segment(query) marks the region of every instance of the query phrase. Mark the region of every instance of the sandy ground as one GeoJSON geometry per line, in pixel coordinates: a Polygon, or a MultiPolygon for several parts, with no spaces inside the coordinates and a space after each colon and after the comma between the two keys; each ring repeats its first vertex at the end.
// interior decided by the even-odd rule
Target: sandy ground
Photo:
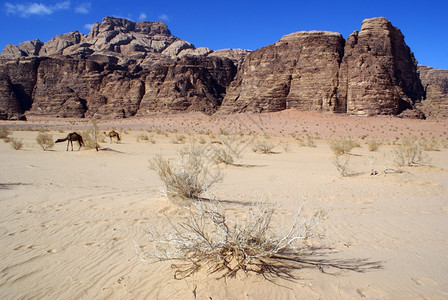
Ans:
{"type": "Polygon", "coordinates": [[[109,122],[99,121],[101,130],[117,129],[122,135],[122,144],[100,143],[104,150],[65,151],[66,143],[57,144],[50,151],[43,151],[35,140],[39,132],[32,129],[47,128],[54,139],[64,137],[68,132],[91,127],[90,123],[80,120],[35,120],[0,124],[13,130],[10,136],[24,141],[24,148],[16,151],[7,143],[0,141],[0,246],[0,299],[195,299],[230,299],[448,299],[448,150],[440,142],[447,139],[448,121],[424,121],[389,118],[358,118],[288,111],[273,114],[207,117],[199,114],[156,116],[152,118],[109,122]],[[231,215],[244,218],[249,203],[265,198],[278,205],[276,219],[289,219],[303,200],[307,213],[314,208],[329,208],[329,216],[319,225],[323,237],[314,242],[322,249],[315,252],[316,258],[340,267],[347,264],[364,272],[327,268],[328,274],[311,268],[293,270],[296,280],[273,278],[269,281],[260,276],[239,274],[235,279],[219,280],[199,274],[182,280],[174,279],[170,261],[146,265],[137,255],[134,241],[143,246],[148,244],[147,229],[170,230],[165,214],[173,218],[179,215],[180,208],[159,193],[163,184],[156,173],[149,169],[149,160],[157,154],[173,159],[177,151],[193,140],[203,138],[207,144],[233,133],[248,143],[257,140],[265,140],[276,145],[273,154],[254,153],[248,144],[236,165],[220,166],[224,179],[211,189],[231,215]],[[429,163],[423,166],[397,168],[391,154],[400,138],[411,136],[434,138],[439,142],[439,151],[425,152],[429,163]],[[332,163],[333,155],[327,140],[340,136],[350,136],[359,141],[362,148],[355,148],[350,156],[350,168],[354,176],[342,177],[332,163]],[[317,147],[301,147],[291,135],[312,135],[317,147]],[[383,138],[383,145],[375,152],[368,152],[366,141],[372,138],[383,138]],[[172,139],[181,134],[185,135],[187,144],[173,144],[172,139]],[[156,143],[136,139],[145,134],[156,143]],[[379,175],[369,175],[373,167],[379,175]],[[376,161],[371,167],[369,157],[376,161]]]}

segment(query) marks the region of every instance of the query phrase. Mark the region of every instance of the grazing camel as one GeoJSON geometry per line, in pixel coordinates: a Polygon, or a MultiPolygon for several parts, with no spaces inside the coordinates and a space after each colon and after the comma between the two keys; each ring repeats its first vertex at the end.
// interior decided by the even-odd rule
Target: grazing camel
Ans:
{"type": "Polygon", "coordinates": [[[69,133],[66,138],[60,139],[58,139],[54,142],[57,143],[67,141],[67,147],[66,151],[68,151],[69,145],[70,143],[71,145],[71,151],[73,151],[73,141],[78,141],[79,145],[78,152],[82,146],[84,145],[83,141],[82,136],[75,132],[71,132],[73,133],[69,133]]]}
{"type": "Polygon", "coordinates": [[[105,131],[104,133],[107,137],[108,135],[110,139],[110,143],[112,143],[112,138],[116,137],[115,138],[117,139],[117,143],[118,143],[122,140],[121,139],[119,135],[116,131],[112,130],[113,131],[110,131],[107,135],[105,131]]]}

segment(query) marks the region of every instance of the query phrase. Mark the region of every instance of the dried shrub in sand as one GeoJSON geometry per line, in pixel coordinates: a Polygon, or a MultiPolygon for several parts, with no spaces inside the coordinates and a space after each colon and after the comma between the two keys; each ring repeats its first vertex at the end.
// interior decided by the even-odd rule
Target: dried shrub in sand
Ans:
{"type": "Polygon", "coordinates": [[[36,142],[41,146],[44,151],[45,151],[52,148],[54,145],[53,136],[49,134],[44,132],[40,132],[36,138],[36,142]]]}
{"type": "Polygon", "coordinates": [[[428,159],[427,157],[423,155],[423,148],[421,143],[415,138],[406,138],[401,141],[401,144],[396,147],[392,152],[394,161],[398,166],[417,166],[422,164],[427,163],[428,159]]]}
{"type": "Polygon", "coordinates": [[[10,134],[9,130],[6,129],[8,128],[0,128],[0,139],[4,139],[6,141],[4,142],[9,142],[9,134],[10,134]]]}
{"type": "Polygon", "coordinates": [[[342,139],[338,140],[333,140],[329,142],[330,146],[331,149],[336,156],[347,154],[354,148],[356,147],[360,147],[360,145],[358,142],[354,141],[351,139],[342,139]]]}
{"type": "Polygon", "coordinates": [[[169,261],[176,261],[172,266],[175,270],[175,279],[182,279],[202,270],[206,270],[208,274],[213,274],[220,278],[235,276],[239,271],[264,275],[287,276],[288,265],[293,262],[300,263],[300,255],[311,249],[306,240],[314,236],[316,228],[325,215],[324,210],[317,210],[307,217],[302,216],[303,205],[300,206],[290,226],[276,231],[272,230],[272,220],[276,210],[274,206],[266,202],[254,203],[248,212],[245,219],[232,218],[230,214],[224,210],[220,202],[215,199],[208,202],[202,201],[194,201],[191,206],[186,208],[187,214],[182,221],[177,223],[168,218],[173,230],[165,234],[160,234],[154,231],[149,231],[150,245],[149,250],[143,251],[136,243],[136,250],[141,260],[146,262],[169,261]]]}
{"type": "Polygon", "coordinates": [[[254,152],[259,152],[264,154],[268,154],[273,153],[272,150],[275,146],[274,144],[265,140],[263,141],[257,141],[253,143],[252,150],[254,152]]]}
{"type": "Polygon", "coordinates": [[[19,140],[13,137],[9,139],[9,141],[11,145],[11,146],[14,150],[18,150],[22,149],[24,145],[22,140],[19,140]]]}
{"type": "Polygon", "coordinates": [[[333,165],[336,167],[340,174],[344,177],[346,177],[354,175],[354,173],[351,169],[349,164],[350,160],[350,159],[348,155],[335,155],[332,160],[333,165]]]}
{"type": "Polygon", "coordinates": [[[221,181],[222,177],[219,170],[212,170],[211,166],[207,163],[206,157],[204,149],[195,145],[191,145],[181,149],[178,153],[177,162],[175,163],[164,158],[160,155],[155,156],[150,162],[150,168],[156,171],[165,185],[163,191],[165,195],[172,199],[189,199],[198,198],[203,192],[208,190],[214,183],[221,181]]]}
{"type": "Polygon", "coordinates": [[[214,162],[218,164],[220,163],[229,164],[234,164],[235,160],[241,157],[241,152],[243,151],[246,144],[243,140],[239,139],[235,136],[226,135],[221,137],[219,142],[212,144],[210,149],[211,151],[211,156],[214,162]]]}
{"type": "Polygon", "coordinates": [[[376,140],[370,140],[367,142],[368,148],[368,149],[370,152],[374,152],[378,151],[378,150],[382,143],[380,141],[376,140]]]}

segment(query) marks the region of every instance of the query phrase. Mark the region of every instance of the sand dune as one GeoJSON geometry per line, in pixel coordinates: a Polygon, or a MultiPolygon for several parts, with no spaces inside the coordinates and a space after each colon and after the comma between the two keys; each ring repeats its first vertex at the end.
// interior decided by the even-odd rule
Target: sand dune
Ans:
{"type": "Polygon", "coordinates": [[[122,144],[100,143],[110,151],[81,150],[65,152],[65,143],[57,144],[51,151],[43,151],[35,141],[38,132],[29,129],[40,127],[52,128],[49,132],[56,140],[71,131],[90,127],[89,123],[78,120],[65,121],[33,120],[27,123],[7,123],[9,127],[21,128],[10,135],[24,141],[23,150],[13,150],[8,143],[0,141],[0,202],[2,206],[0,213],[0,298],[5,299],[195,299],[246,299],[448,299],[448,150],[440,144],[440,151],[425,152],[431,162],[424,166],[399,168],[400,172],[384,172],[398,169],[392,160],[393,141],[409,135],[433,137],[439,141],[447,138],[448,121],[420,121],[391,118],[356,118],[289,112],[261,116],[262,122],[249,115],[216,117],[212,118],[195,114],[110,123],[99,121],[101,130],[116,128],[122,134],[122,144]],[[320,228],[324,238],[315,240],[320,249],[313,258],[341,267],[349,265],[360,272],[328,267],[326,274],[315,268],[294,269],[295,280],[276,279],[269,281],[260,276],[240,274],[235,278],[219,280],[199,274],[183,280],[175,280],[170,262],[146,264],[137,257],[134,241],[143,247],[147,245],[146,229],[170,230],[165,214],[175,218],[181,214],[179,207],[161,195],[162,182],[154,171],[149,169],[147,161],[157,154],[172,158],[183,145],[170,142],[176,135],[185,134],[187,142],[202,137],[208,143],[219,138],[219,131],[253,133],[240,136],[246,141],[266,139],[275,145],[274,154],[259,154],[246,147],[236,165],[220,166],[225,179],[211,189],[232,215],[243,217],[248,204],[263,197],[279,205],[275,220],[289,218],[303,200],[307,211],[320,207],[329,208],[330,212],[320,228]],[[327,140],[338,136],[351,136],[360,142],[362,148],[355,148],[350,156],[350,167],[355,176],[342,177],[331,162],[333,156],[327,140]],[[300,147],[290,133],[320,135],[315,139],[316,147],[300,147]],[[385,139],[378,152],[369,152],[365,142],[372,137],[385,139]],[[139,135],[151,135],[156,142],[136,141],[139,135]],[[373,167],[379,175],[370,175],[369,156],[375,159],[373,167]]]}

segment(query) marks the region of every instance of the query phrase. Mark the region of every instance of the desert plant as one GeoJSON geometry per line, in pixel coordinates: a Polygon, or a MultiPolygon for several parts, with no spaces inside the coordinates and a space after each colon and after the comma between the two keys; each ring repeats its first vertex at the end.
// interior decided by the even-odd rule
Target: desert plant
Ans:
{"type": "Polygon", "coordinates": [[[234,164],[235,160],[241,157],[241,153],[244,149],[246,143],[237,136],[233,135],[225,135],[221,137],[219,141],[211,145],[211,156],[215,163],[234,164]]]}
{"type": "Polygon", "coordinates": [[[439,151],[440,149],[439,144],[435,138],[431,138],[431,140],[427,140],[426,138],[422,138],[420,141],[421,146],[423,151],[439,151]]]}
{"type": "Polygon", "coordinates": [[[19,140],[13,137],[9,138],[10,143],[12,148],[15,150],[19,150],[23,148],[23,144],[24,145],[22,140],[19,140]]]}
{"type": "Polygon", "coordinates": [[[261,141],[257,141],[253,143],[252,150],[254,152],[259,152],[264,154],[268,154],[272,153],[272,149],[276,146],[275,145],[265,140],[261,141]]]}
{"type": "Polygon", "coordinates": [[[351,139],[341,139],[339,140],[334,140],[330,141],[330,147],[334,154],[337,156],[345,154],[348,154],[352,149],[356,147],[360,147],[360,145],[358,142],[354,141],[351,139]]]}
{"type": "Polygon", "coordinates": [[[352,170],[350,168],[350,164],[349,166],[350,159],[348,155],[335,155],[332,160],[333,165],[336,167],[339,172],[343,177],[347,177],[352,175],[354,174],[352,170]]]}
{"type": "Polygon", "coordinates": [[[297,136],[295,137],[298,142],[299,147],[316,147],[316,145],[314,139],[311,135],[307,134],[304,136],[297,136]]]}
{"type": "Polygon", "coordinates": [[[0,139],[8,139],[10,133],[8,129],[6,128],[0,128],[0,139]]]}
{"type": "Polygon", "coordinates": [[[149,141],[149,136],[145,134],[139,134],[136,139],[138,141],[136,142],[145,141],[149,141]]]}
{"type": "Polygon", "coordinates": [[[400,166],[415,166],[420,165],[426,161],[426,157],[422,155],[423,149],[421,143],[415,138],[407,138],[402,140],[401,144],[397,146],[397,148],[393,150],[393,157],[395,162],[400,166]]]}
{"type": "Polygon", "coordinates": [[[186,137],[183,135],[176,135],[171,139],[171,143],[176,144],[184,144],[186,140],[186,137]]]}
{"type": "Polygon", "coordinates": [[[377,140],[370,140],[367,142],[368,148],[368,150],[371,152],[379,151],[378,150],[381,144],[381,142],[377,140]]]}
{"type": "Polygon", "coordinates": [[[177,163],[175,164],[159,155],[155,156],[150,162],[150,168],[156,171],[165,185],[163,191],[166,196],[173,199],[189,199],[198,198],[203,192],[208,190],[214,183],[218,182],[223,178],[218,170],[212,171],[211,167],[206,162],[204,153],[204,149],[193,144],[178,151],[177,163]]]}
{"type": "Polygon", "coordinates": [[[246,214],[244,219],[233,218],[222,206],[218,200],[214,199],[210,202],[194,201],[192,205],[186,208],[187,214],[181,222],[176,223],[169,219],[170,224],[173,230],[167,234],[160,234],[154,231],[149,231],[150,246],[148,250],[143,251],[136,242],[136,250],[141,260],[146,262],[169,261],[177,261],[172,266],[175,270],[175,279],[182,279],[188,277],[202,269],[206,269],[209,274],[215,274],[218,278],[222,278],[234,276],[240,271],[265,275],[269,273],[277,275],[281,274],[291,262],[300,263],[300,255],[311,249],[306,240],[316,235],[316,228],[325,215],[324,210],[317,210],[307,217],[303,217],[303,204],[301,204],[290,226],[283,231],[274,232],[271,227],[276,208],[266,201],[254,203],[246,214]]]}
{"type": "Polygon", "coordinates": [[[36,138],[36,142],[41,146],[44,151],[45,151],[52,148],[54,145],[53,136],[47,133],[41,132],[40,132],[36,138]]]}
{"type": "Polygon", "coordinates": [[[93,130],[89,130],[82,132],[81,136],[83,137],[83,141],[84,145],[87,149],[96,149],[98,152],[98,150],[100,147],[100,146],[96,141],[95,137],[94,132],[93,130]]]}

